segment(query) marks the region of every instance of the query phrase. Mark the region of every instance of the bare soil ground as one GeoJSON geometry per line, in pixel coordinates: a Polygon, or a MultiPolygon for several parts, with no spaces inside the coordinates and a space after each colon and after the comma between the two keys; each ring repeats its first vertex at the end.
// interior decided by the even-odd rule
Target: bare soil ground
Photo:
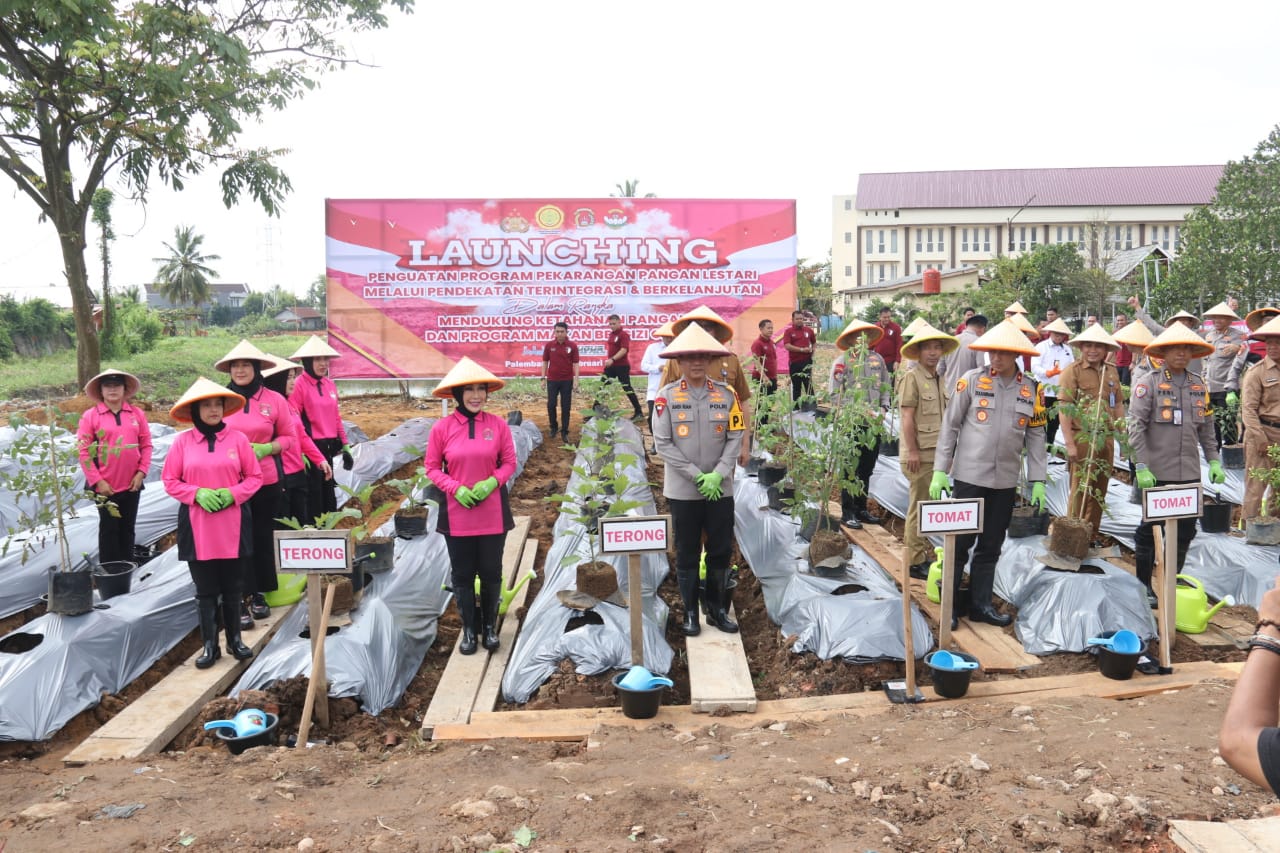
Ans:
{"type": "MultiPolygon", "coordinates": [[[[418,729],[460,627],[452,610],[442,620],[439,637],[399,704],[375,718],[362,713],[354,700],[330,700],[331,727],[312,732],[329,743],[300,750],[261,748],[235,758],[199,728],[204,721],[232,715],[241,703],[217,699],[159,756],[66,769],[60,757],[195,650],[194,634],[136,683],[81,715],[48,743],[0,746],[0,852],[69,849],[458,850],[771,850],[1173,850],[1166,823],[1173,818],[1226,820],[1273,813],[1275,798],[1235,775],[1216,755],[1216,735],[1232,685],[1214,682],[1125,702],[1079,698],[884,706],[883,713],[804,723],[758,720],[749,728],[731,728],[713,717],[693,736],[663,728],[602,730],[587,745],[496,741],[484,745],[422,742],[418,729]],[[111,817],[112,807],[142,805],[128,817],[111,817]]],[[[900,663],[856,665],[795,654],[766,615],[759,585],[742,559],[735,601],[759,698],[788,698],[874,690],[903,671],[900,663]]],[[[568,480],[571,453],[546,442],[534,452],[513,494],[513,512],[530,517],[541,560],[548,549],[557,508],[544,500],[568,480]]],[[[617,704],[607,676],[579,677],[566,664],[524,708],[594,707],[617,704]]],[[[346,400],[345,413],[375,437],[413,416],[438,414],[438,405],[386,397],[346,400]]],[[[666,637],[677,651],[668,703],[689,702],[688,675],[677,620],[681,610],[673,574],[659,591],[674,607],[666,637]]],[[[242,701],[278,705],[284,732],[297,729],[307,681],[293,679],[242,701]]],[[[1026,677],[1092,671],[1088,655],[1054,655],[1026,677]]],[[[1241,659],[1237,650],[1207,652],[1183,637],[1174,649],[1174,661],[1241,659]]],[[[542,401],[495,396],[492,409],[519,408],[546,431],[542,401]]],[[[39,614],[35,610],[5,620],[4,632],[39,614]]],[[[650,464],[651,480],[661,482],[661,466],[650,464]]]]}

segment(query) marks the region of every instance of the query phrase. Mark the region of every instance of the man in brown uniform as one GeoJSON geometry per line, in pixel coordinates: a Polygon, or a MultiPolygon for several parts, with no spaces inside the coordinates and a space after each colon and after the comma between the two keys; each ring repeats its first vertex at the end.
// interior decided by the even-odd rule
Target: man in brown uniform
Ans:
{"type": "MultiPolygon", "coordinates": [[[[1125,410],[1122,389],[1117,369],[1107,361],[1108,354],[1121,348],[1100,324],[1094,324],[1068,343],[1081,349],[1081,358],[1074,361],[1063,371],[1059,386],[1059,402],[1087,409],[1097,418],[1106,417],[1113,423],[1124,417],[1125,410]]],[[[1109,478],[1109,471],[1114,458],[1114,443],[1109,432],[1099,436],[1095,442],[1083,429],[1080,419],[1063,414],[1061,424],[1071,478],[1068,508],[1082,507],[1081,517],[1090,522],[1094,540],[1098,535],[1109,478]],[[1091,453],[1103,463],[1086,470],[1086,461],[1091,453]],[[1088,477],[1088,483],[1081,487],[1082,477],[1088,477]]]]}
{"type": "MultiPolygon", "coordinates": [[[[1225,474],[1219,460],[1206,384],[1201,376],[1186,369],[1191,358],[1211,355],[1213,347],[1184,325],[1175,322],[1171,324],[1146,347],[1145,354],[1164,360],[1164,366],[1135,382],[1129,414],[1129,437],[1137,467],[1136,482],[1142,490],[1161,485],[1197,483],[1201,480],[1200,450],[1210,462],[1210,478],[1213,483],[1225,482],[1225,474]]],[[[1154,610],[1158,602],[1151,584],[1154,562],[1153,521],[1140,523],[1135,533],[1135,560],[1137,577],[1146,586],[1148,602],[1154,610]]],[[[1196,518],[1178,519],[1177,570],[1181,570],[1197,528],[1196,518]]]]}
{"type": "MultiPolygon", "coordinates": [[[[871,348],[880,338],[883,333],[882,327],[856,319],[849,323],[838,338],[836,344],[842,355],[833,362],[829,390],[837,404],[843,394],[861,391],[869,405],[879,405],[886,413],[891,405],[891,379],[886,363],[881,355],[871,348]]],[[[878,445],[861,448],[855,470],[855,477],[862,486],[861,494],[854,495],[845,490],[841,491],[842,523],[855,529],[861,529],[864,523],[880,524],[883,520],[867,510],[867,490],[878,459],[879,449],[878,445]]]]}
{"type": "MultiPolygon", "coordinates": [[[[745,417],[749,420],[748,401],[751,397],[751,390],[745,373],[738,358],[729,348],[734,332],[732,327],[714,311],[706,306],[699,306],[672,323],[672,329],[677,336],[691,324],[695,323],[717,340],[725,350],[725,354],[713,357],[707,366],[707,377],[714,381],[727,385],[735,391],[745,417]]],[[[677,359],[668,359],[660,381],[663,387],[681,377],[681,367],[677,359]]],[[[744,430],[738,460],[741,465],[746,466],[750,455],[750,430],[744,430]]]]}
{"type": "MultiPolygon", "coordinates": [[[[1271,469],[1274,465],[1267,452],[1269,446],[1280,443],[1280,317],[1275,317],[1259,327],[1250,337],[1265,341],[1267,355],[1262,360],[1246,371],[1241,382],[1241,414],[1245,429],[1246,469],[1258,468],[1271,469]]],[[[1249,477],[1246,481],[1243,512],[1246,519],[1259,515],[1266,487],[1262,481],[1249,477]]],[[[1275,503],[1276,496],[1272,494],[1271,503],[1275,503]]]]}
{"type": "Polygon", "coordinates": [[[900,464],[909,484],[909,505],[904,536],[912,577],[925,580],[934,554],[933,546],[918,533],[919,501],[927,500],[938,436],[942,425],[943,415],[950,392],[938,372],[938,365],[942,357],[954,351],[960,345],[957,339],[926,324],[917,331],[901,349],[903,360],[915,367],[899,371],[899,405],[901,421],[900,464]]]}

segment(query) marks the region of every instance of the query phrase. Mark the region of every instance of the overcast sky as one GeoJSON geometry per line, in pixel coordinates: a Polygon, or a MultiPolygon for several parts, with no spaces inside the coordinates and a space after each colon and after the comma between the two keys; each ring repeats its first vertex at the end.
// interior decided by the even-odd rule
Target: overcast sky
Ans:
{"type": "MultiPolygon", "coordinates": [[[[638,178],[640,191],[681,198],[794,198],[798,201],[799,254],[824,259],[831,244],[831,196],[854,193],[861,172],[1038,167],[1207,164],[1245,157],[1280,121],[1280,5],[1273,2],[922,2],[883,4],[733,0],[653,0],[644,4],[419,1],[415,15],[394,15],[388,31],[351,38],[353,55],[373,65],[328,75],[319,90],[245,134],[244,144],[289,148],[284,164],[295,188],[281,217],[271,220],[247,202],[227,212],[213,176],[193,181],[179,194],[155,184],[147,205],[116,202],[113,287],[150,281],[176,225],[194,225],[223,280],[264,290],[277,283],[300,294],[324,268],[324,198],[540,198],[609,196],[624,179],[638,178]]],[[[0,294],[39,295],[70,305],[55,233],[29,199],[0,184],[0,294]]],[[[95,247],[87,256],[93,289],[100,288],[100,261],[95,247]]]]}

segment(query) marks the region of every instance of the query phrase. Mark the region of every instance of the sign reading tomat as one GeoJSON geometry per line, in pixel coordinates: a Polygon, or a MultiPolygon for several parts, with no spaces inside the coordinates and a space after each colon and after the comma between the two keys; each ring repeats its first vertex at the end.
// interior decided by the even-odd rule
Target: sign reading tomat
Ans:
{"type": "Polygon", "coordinates": [[[1143,493],[1143,511],[1144,521],[1153,521],[1202,516],[1203,495],[1201,486],[1197,483],[1148,488],[1143,493]]]}
{"type": "Polygon", "coordinates": [[[964,534],[981,532],[983,527],[984,498],[932,501],[922,501],[919,505],[919,531],[921,535],[938,534],[964,534]]]}
{"type": "Polygon", "coordinates": [[[601,552],[605,554],[616,554],[666,551],[670,540],[670,516],[648,516],[603,518],[599,520],[599,525],[601,552]]]}

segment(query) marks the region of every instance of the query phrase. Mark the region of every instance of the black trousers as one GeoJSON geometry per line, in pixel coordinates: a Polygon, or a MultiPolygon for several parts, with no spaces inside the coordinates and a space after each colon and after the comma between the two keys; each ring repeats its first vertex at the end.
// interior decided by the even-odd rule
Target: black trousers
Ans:
{"type": "Polygon", "coordinates": [[[478,576],[482,585],[501,584],[502,558],[506,537],[505,533],[470,536],[446,536],[445,540],[451,563],[451,582],[456,594],[459,589],[474,591],[475,580],[478,576]]]}
{"type": "Polygon", "coordinates": [[[102,563],[116,561],[134,561],[135,530],[140,496],[141,492],[125,491],[117,492],[111,496],[110,501],[115,504],[118,517],[106,506],[98,506],[99,528],[98,532],[99,550],[98,561],[102,563]]]}
{"type": "Polygon", "coordinates": [[[1053,445],[1059,426],[1059,418],[1058,413],[1055,407],[1057,401],[1056,397],[1045,395],[1044,402],[1047,418],[1045,427],[1046,431],[1046,441],[1047,445],[1053,445]]]}
{"type": "MultiPolygon", "coordinates": [[[[297,519],[301,524],[309,523],[308,513],[310,504],[310,477],[308,472],[305,470],[286,475],[284,482],[284,495],[280,511],[280,517],[297,519]]],[[[277,524],[276,529],[287,529],[284,525],[277,524]]]]}
{"type": "Polygon", "coordinates": [[[1132,385],[1131,379],[1132,379],[1131,369],[1128,365],[1121,367],[1117,367],[1117,371],[1121,384],[1127,387],[1132,385]]]}
{"type": "Polygon", "coordinates": [[[958,499],[985,498],[983,533],[956,536],[954,552],[954,591],[959,592],[964,568],[976,543],[970,568],[970,608],[974,609],[990,606],[992,602],[995,569],[1010,522],[1017,488],[994,489],[956,480],[952,496],[958,499]]]}
{"type": "Polygon", "coordinates": [[[242,559],[218,559],[216,560],[196,560],[188,561],[189,573],[195,585],[197,597],[217,598],[220,594],[225,602],[233,602],[238,607],[241,593],[242,559]]]}
{"type": "MultiPolygon", "coordinates": [[[[1137,578],[1150,588],[1153,573],[1155,553],[1153,527],[1164,522],[1142,522],[1135,531],[1135,565],[1137,578]]],[[[1190,544],[1197,534],[1196,518],[1184,518],[1177,521],[1177,571],[1180,572],[1185,563],[1186,555],[1190,544]]],[[[1156,486],[1174,485],[1181,483],[1198,483],[1200,480],[1178,481],[1168,481],[1158,480],[1156,486]]]]}
{"type": "Polygon", "coordinates": [[[858,461],[855,474],[856,478],[863,486],[861,495],[852,495],[846,491],[842,490],[841,497],[842,512],[846,517],[854,512],[866,512],[870,479],[875,469],[879,454],[879,447],[878,443],[873,448],[862,448],[858,461]]]}
{"type": "Polygon", "coordinates": [[[603,369],[603,376],[607,379],[618,382],[626,393],[629,400],[633,407],[633,412],[636,416],[643,413],[631,382],[630,369],[629,364],[615,364],[603,369]]]}
{"type": "Polygon", "coordinates": [[[789,368],[789,374],[791,378],[791,386],[793,402],[798,401],[802,395],[812,395],[812,360],[799,364],[792,364],[789,368]]]}
{"type": "Polygon", "coordinates": [[[708,573],[729,568],[734,541],[734,500],[730,492],[717,501],[668,499],[668,505],[672,518],[676,549],[677,575],[697,577],[705,539],[706,565],[708,573]]]}
{"type": "MultiPolygon", "coordinates": [[[[323,472],[314,464],[307,472],[307,515],[314,520],[321,514],[336,511],[336,481],[324,479],[323,472]]],[[[317,447],[330,463],[331,467],[336,467],[334,460],[340,455],[342,444],[338,438],[313,439],[317,447]]]]}
{"type": "Polygon", "coordinates": [[[252,519],[252,554],[243,561],[244,576],[242,583],[243,594],[248,595],[276,590],[278,586],[275,563],[274,531],[277,527],[276,518],[280,516],[284,497],[283,484],[277,483],[261,486],[249,502],[252,519]]]}
{"type": "Polygon", "coordinates": [[[567,434],[570,420],[571,401],[573,386],[573,380],[553,380],[547,379],[547,411],[550,431],[567,434]],[[557,404],[558,402],[559,420],[557,420],[557,404]]]}

